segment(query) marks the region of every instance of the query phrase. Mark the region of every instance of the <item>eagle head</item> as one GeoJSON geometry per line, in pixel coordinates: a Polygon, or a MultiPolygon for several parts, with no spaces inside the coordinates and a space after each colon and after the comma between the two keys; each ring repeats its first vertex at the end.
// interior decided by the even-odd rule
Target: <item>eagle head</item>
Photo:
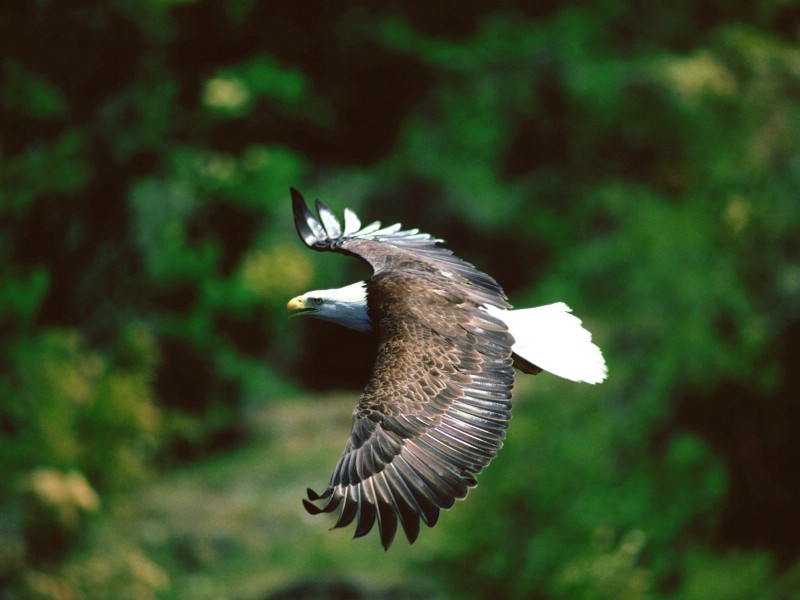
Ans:
{"type": "Polygon", "coordinates": [[[349,328],[365,332],[372,331],[373,327],[367,311],[366,285],[363,281],[345,287],[336,289],[311,291],[291,299],[286,306],[289,317],[310,316],[320,319],[330,321],[349,328]]]}

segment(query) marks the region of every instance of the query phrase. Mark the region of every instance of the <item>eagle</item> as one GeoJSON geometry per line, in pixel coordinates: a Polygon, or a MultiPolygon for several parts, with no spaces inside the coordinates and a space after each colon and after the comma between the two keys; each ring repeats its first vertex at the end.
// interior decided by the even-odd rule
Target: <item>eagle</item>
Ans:
{"type": "Polygon", "coordinates": [[[444,241],[416,229],[402,230],[400,223],[384,228],[379,221],[363,227],[352,209],[344,209],[344,227],[327,205],[316,199],[316,217],[298,190],[291,188],[294,219],[299,238],[312,250],[357,256],[374,270],[370,279],[337,289],[312,291],[291,299],[286,307],[290,317],[310,316],[357,330],[378,332],[377,354],[372,372],[354,411],[350,436],[322,494],[309,489],[303,503],[309,514],[330,513],[342,507],[334,527],[344,527],[356,521],[354,537],[366,536],[377,523],[383,548],[388,551],[401,525],[410,544],[418,538],[421,521],[430,528],[436,524],[442,509],[448,509],[477,484],[476,476],[496,456],[502,445],[511,415],[515,369],[534,375],[544,370],[567,379],[595,384],[607,378],[604,356],[566,304],[560,303],[513,311],[500,284],[441,245],[444,241]]]}

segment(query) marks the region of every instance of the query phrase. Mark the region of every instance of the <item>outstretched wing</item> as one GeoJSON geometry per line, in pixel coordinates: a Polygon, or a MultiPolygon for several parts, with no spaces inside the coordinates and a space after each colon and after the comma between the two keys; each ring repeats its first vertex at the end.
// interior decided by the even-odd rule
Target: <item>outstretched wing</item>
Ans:
{"type": "Polygon", "coordinates": [[[359,218],[350,209],[345,209],[345,224],[344,228],[329,208],[319,200],[314,201],[320,218],[315,217],[298,191],[291,187],[295,225],[300,237],[308,247],[318,251],[333,251],[355,256],[368,263],[376,274],[391,270],[402,270],[441,274],[448,280],[443,283],[451,288],[460,288],[462,293],[483,305],[490,305],[499,308],[510,308],[502,289],[494,279],[456,256],[449,249],[436,245],[444,241],[416,229],[402,230],[400,223],[382,229],[380,222],[376,221],[362,228],[359,218]]]}
{"type": "Polygon", "coordinates": [[[376,275],[367,283],[371,311],[378,316],[380,340],[374,371],[355,410],[353,428],[343,454],[335,468],[329,484],[321,495],[309,490],[309,501],[327,500],[321,508],[304,499],[305,508],[312,514],[343,509],[334,527],[343,527],[356,520],[355,538],[367,534],[377,521],[384,549],[390,547],[400,523],[412,544],[419,532],[421,520],[430,527],[437,522],[440,509],[451,507],[456,499],[465,497],[469,487],[476,485],[475,476],[499,452],[510,417],[514,375],[511,356],[513,340],[504,323],[479,308],[479,303],[463,295],[458,286],[450,289],[448,277],[435,273],[389,270],[376,275]]]}

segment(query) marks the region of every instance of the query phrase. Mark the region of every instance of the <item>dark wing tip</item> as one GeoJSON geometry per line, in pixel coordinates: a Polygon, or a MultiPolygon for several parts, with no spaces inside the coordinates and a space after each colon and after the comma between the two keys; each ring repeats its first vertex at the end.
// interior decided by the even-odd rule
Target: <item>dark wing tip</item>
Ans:
{"type": "Polygon", "coordinates": [[[377,511],[375,506],[370,502],[363,499],[359,506],[359,512],[357,525],[354,534],[354,539],[362,537],[369,533],[372,529],[377,517],[377,511]]]}
{"type": "Polygon", "coordinates": [[[321,495],[309,488],[307,490],[308,499],[302,499],[304,507],[309,514],[314,515],[333,512],[340,504],[342,500],[342,496],[336,494],[332,487],[328,487],[321,495]],[[328,500],[324,506],[318,506],[312,503],[321,500],[328,500]]]}
{"type": "Polygon", "coordinates": [[[311,213],[301,193],[296,189],[292,187],[290,190],[292,201],[293,212],[296,229],[300,237],[307,246],[313,247],[317,240],[317,236],[310,223],[315,221],[315,217],[311,213]]]}
{"type": "Polygon", "coordinates": [[[317,515],[323,512],[323,510],[319,508],[306,499],[302,499],[302,502],[305,509],[310,515],[317,515]]]}
{"type": "Polygon", "coordinates": [[[382,500],[378,500],[378,521],[381,544],[386,552],[394,541],[397,530],[398,520],[394,507],[382,500]]]}
{"type": "Polygon", "coordinates": [[[290,190],[292,201],[293,211],[296,229],[299,235],[305,244],[311,248],[320,250],[325,248],[329,237],[324,228],[308,207],[301,193],[295,188],[291,187],[290,190]]]}

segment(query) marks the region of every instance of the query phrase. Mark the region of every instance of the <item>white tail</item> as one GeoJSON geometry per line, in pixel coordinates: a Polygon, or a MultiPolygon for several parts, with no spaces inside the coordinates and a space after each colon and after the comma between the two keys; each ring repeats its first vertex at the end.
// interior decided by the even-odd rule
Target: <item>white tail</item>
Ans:
{"type": "Polygon", "coordinates": [[[601,351],[591,340],[591,333],[584,328],[580,319],[572,314],[570,308],[563,302],[538,307],[516,310],[503,310],[492,307],[487,309],[492,315],[504,321],[515,339],[514,352],[524,359],[546,371],[570,380],[594,384],[602,382],[607,376],[607,367],[601,351]]]}

